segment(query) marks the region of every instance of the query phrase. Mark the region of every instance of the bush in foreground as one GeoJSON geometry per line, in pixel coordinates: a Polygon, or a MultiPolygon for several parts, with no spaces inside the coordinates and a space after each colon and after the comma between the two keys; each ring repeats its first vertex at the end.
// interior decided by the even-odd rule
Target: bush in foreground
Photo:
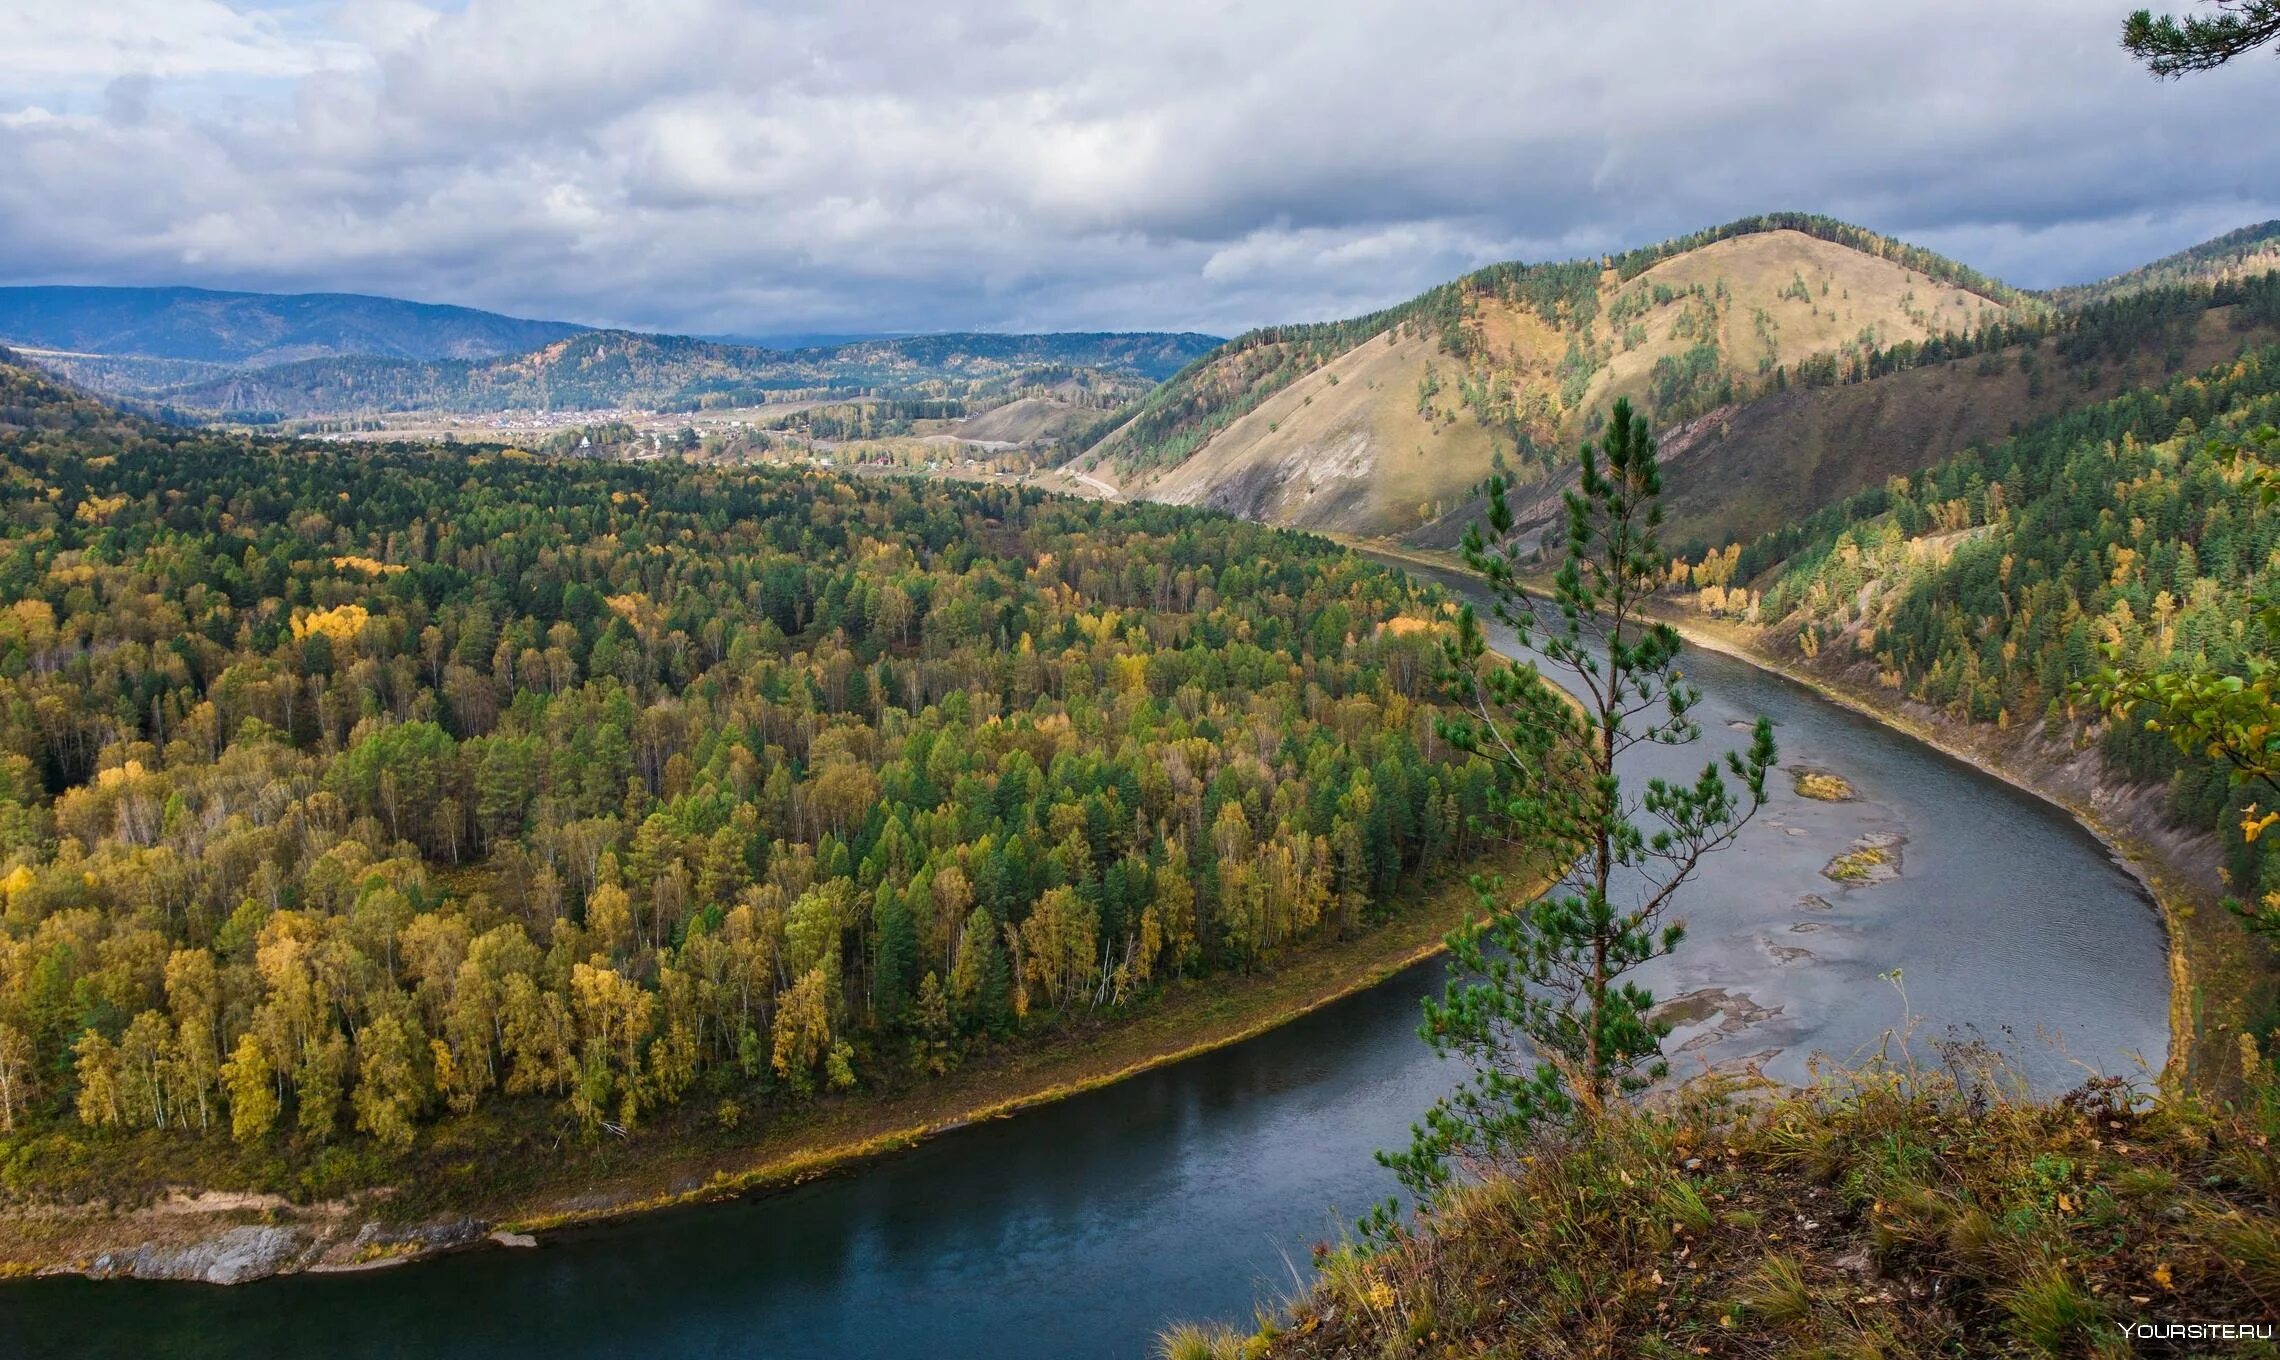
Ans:
{"type": "Polygon", "coordinates": [[[1561,1356],[2272,1355],[2270,1340],[2148,1340],[2133,1328],[2195,1322],[2265,1325],[2280,1317],[2280,1088],[2268,1063],[2247,1098],[2221,1109],[2191,1097],[2148,1104],[2115,1079],[2093,1080],[2058,1102],[2030,1101],[1979,1053],[1964,1051],[1930,1073],[1877,1065],[1792,1093],[1696,1089],[1661,1109],[1614,1108],[1518,1165],[1457,1188],[1387,1247],[1319,1247],[1317,1283],[1249,1337],[1187,1326],[1162,1337],[1165,1360],[1253,1357],[1561,1356]]]}

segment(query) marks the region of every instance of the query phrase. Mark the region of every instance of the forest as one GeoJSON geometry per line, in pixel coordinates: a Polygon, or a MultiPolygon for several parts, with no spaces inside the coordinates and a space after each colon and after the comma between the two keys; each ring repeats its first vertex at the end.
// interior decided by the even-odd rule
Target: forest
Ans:
{"type": "Polygon", "coordinates": [[[192,1140],[307,1170],[344,1145],[384,1167],[441,1122],[483,1111],[596,1137],[690,1103],[728,1123],[871,1082],[926,1080],[1000,1040],[1133,1003],[1169,978],[1265,967],[1305,942],[1363,930],[1441,868],[1469,861],[1499,776],[1435,735],[1441,600],[1323,540],[1167,506],[1103,506],[1021,490],[795,472],[533,458],[513,451],[391,448],[363,455],[147,425],[0,366],[0,1184],[27,1188],[131,1138],[147,1157],[192,1140]]]}
{"type": "MultiPolygon", "coordinates": [[[[2280,419],[2280,347],[2261,347],[2215,369],[2048,419],[1991,446],[1970,448],[1913,477],[1897,477],[1777,533],[1673,566],[1670,582],[1715,612],[1753,615],[1806,657],[1873,667],[1878,684],[1968,721],[2006,726],[2088,719],[2070,692],[2111,659],[2129,669],[2240,672],[2261,640],[2250,621],[2280,576],[2280,527],[2257,507],[2257,489],[2230,448],[2248,432],[2280,419]]],[[[2220,761],[2179,754],[2164,735],[2116,722],[2101,735],[2107,759],[2130,778],[2167,783],[2174,812],[2189,824],[2214,831],[2237,827],[2241,791],[2220,761]]],[[[2280,889],[2280,862],[2269,841],[2248,842],[2227,834],[2234,885],[2259,897],[2280,889]]]]}

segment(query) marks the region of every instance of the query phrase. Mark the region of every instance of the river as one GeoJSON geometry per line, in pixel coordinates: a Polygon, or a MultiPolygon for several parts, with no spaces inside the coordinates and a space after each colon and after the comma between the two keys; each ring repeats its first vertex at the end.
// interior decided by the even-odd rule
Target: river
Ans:
{"type": "MultiPolygon", "coordinates": [[[[367,1274],[289,1277],[238,1288],[54,1278],[0,1287],[0,1355],[74,1357],[422,1356],[569,1357],[1144,1357],[1161,1325],[1184,1317],[1244,1323],[1307,1276],[1309,1251],[1394,1188],[1370,1153],[1405,1141],[1408,1122],[1455,1078],[1417,1039],[1418,1002],[1444,975],[1437,961],[1245,1043],[1013,1118],[987,1123],[795,1190],[550,1235],[536,1251],[484,1250],[367,1274]]],[[[1691,748],[1645,748],[1629,774],[1691,775],[1712,752],[1740,745],[1755,714],[1774,720],[1784,763],[1836,771],[1858,790],[1852,803],[1806,801],[1781,777],[1767,810],[1683,894],[1689,939],[1651,978],[1659,996],[1695,999],[1672,1043],[1676,1067],[1754,1060],[1779,1079],[1804,1080],[1814,1053],[1852,1058],[1912,1017],[1920,1039],[1955,1030],[1999,1044],[2042,1091],[2062,1090],[2090,1070],[2125,1074],[2160,1065],[2168,1041],[2165,948],[2154,904],[2096,840],[2057,808],[1743,662],[1690,648],[1704,740],[1691,748]],[[1820,871],[1863,837],[1901,838],[1896,880],[1843,888],[1820,871]]]]}

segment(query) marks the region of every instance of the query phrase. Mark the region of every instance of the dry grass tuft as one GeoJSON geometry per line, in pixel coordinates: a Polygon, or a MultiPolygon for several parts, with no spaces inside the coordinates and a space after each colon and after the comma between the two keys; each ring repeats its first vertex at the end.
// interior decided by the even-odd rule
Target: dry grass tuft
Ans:
{"type": "MultiPolygon", "coordinates": [[[[1390,1245],[1326,1252],[1316,1286],[1247,1342],[1243,1354],[1316,1360],[1419,1356],[2126,1355],[2125,1324],[2190,1320],[2260,1322],[2280,1314],[2280,1096],[2262,1089],[2237,1106],[2145,1096],[2117,1080],[2096,1079],[2058,1102],[2034,1102],[1981,1050],[1958,1049],[1935,1071],[1876,1063],[1770,1099],[1682,1099],[1665,1108],[1620,1110],[1527,1160],[1460,1189],[1390,1245]]],[[[1181,1360],[1238,1353],[1187,1349],[1181,1360]]]]}

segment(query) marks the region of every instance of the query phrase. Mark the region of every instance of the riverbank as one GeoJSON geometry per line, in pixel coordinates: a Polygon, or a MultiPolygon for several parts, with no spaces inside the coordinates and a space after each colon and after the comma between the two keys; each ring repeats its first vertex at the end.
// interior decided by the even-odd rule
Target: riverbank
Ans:
{"type": "MultiPolygon", "coordinates": [[[[2254,944],[2220,905],[2222,849],[2214,836],[2179,829],[2165,814],[2161,789],[2111,777],[2094,746],[2077,731],[2048,735],[2035,723],[2002,730],[1963,722],[1874,686],[1873,677],[1829,671],[1777,653],[1760,627],[1695,614],[1672,602],[1658,601],[1650,610],[1688,641],[1780,676],[1841,707],[1882,724],[2067,812],[2103,844],[2158,905],[2164,923],[2170,978],[2170,1045],[2162,1075],[2163,1084],[2222,1094],[2240,1077],[2239,1035],[2257,987],[2267,985],[2253,953],[2254,944]]],[[[1372,541],[1346,540],[1348,545],[1436,570],[1470,574],[1459,554],[1372,541]]]]}
{"type": "Polygon", "coordinates": [[[2080,731],[2046,734],[2037,723],[2002,730],[1961,721],[1860,682],[1859,677],[1828,673],[1781,657],[1766,647],[1763,629],[1695,616],[1666,603],[1653,611],[1690,643],[1759,666],[2064,810],[2099,840],[2159,906],[2167,939],[2170,980],[2170,1047],[2161,1077],[2164,1085],[2220,1094],[2231,1089],[2241,1076],[2239,1039],[2252,991],[2261,983],[2249,940],[2221,905],[2223,852],[2215,837],[2181,830],[2166,815],[2162,789],[2112,777],[2092,742],[2080,731]]]}
{"type": "Polygon", "coordinates": [[[485,1244],[528,1246],[535,1235],[636,1214],[790,1186],[913,1146],[965,1126],[1069,1098],[1263,1034],[1437,956],[1478,900],[1468,881],[1442,884],[1390,919],[1350,938],[1306,950],[1257,975],[1179,981],[1125,1015],[1084,1019],[989,1050],[946,1077],[900,1089],[824,1098],[732,1130],[710,1114],[688,1109],[628,1140],[545,1148],[523,1139],[510,1154],[487,1154],[490,1128],[440,1126],[414,1174],[383,1190],[308,1204],[272,1195],[179,1187],[135,1205],[20,1205],[0,1214],[0,1277],[56,1274],[241,1283],[280,1274],[368,1270],[485,1244]]]}

